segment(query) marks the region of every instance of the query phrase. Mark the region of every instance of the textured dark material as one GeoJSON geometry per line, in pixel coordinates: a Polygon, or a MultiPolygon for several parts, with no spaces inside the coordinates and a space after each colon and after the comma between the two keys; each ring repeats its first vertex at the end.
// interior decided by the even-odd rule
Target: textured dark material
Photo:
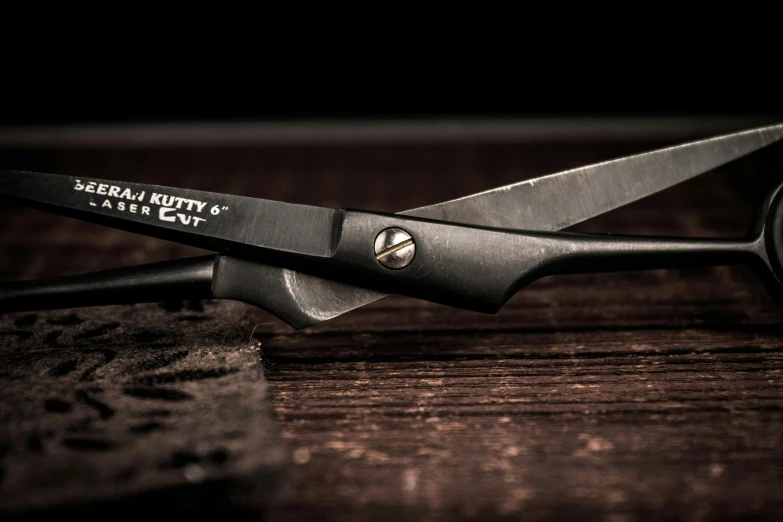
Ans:
{"type": "MultiPolygon", "coordinates": [[[[40,365],[30,351],[27,377],[28,382],[74,382],[92,366],[106,360],[104,350],[75,337],[120,322],[106,337],[124,340],[113,362],[143,346],[145,328],[200,347],[170,367],[125,375],[127,381],[176,372],[188,360],[204,370],[239,368],[241,358],[263,359],[269,398],[293,458],[284,489],[269,515],[275,520],[429,520],[544,519],[653,520],[780,519],[783,515],[783,310],[774,304],[751,269],[722,267],[548,277],[523,290],[497,315],[478,314],[394,296],[300,332],[247,305],[203,302],[204,311],[169,311],[155,304],[2,317],[2,357],[12,357],[19,342],[35,342],[38,351],[57,338],[55,323],[73,313],[86,322],[61,335],[78,355],[64,351],[40,365]],[[208,366],[210,350],[228,359],[208,366]]],[[[531,177],[668,144],[630,143],[475,144],[410,146],[237,148],[186,150],[90,150],[47,154],[0,152],[3,168],[25,168],[236,193],[298,203],[392,211],[422,206],[531,177]]],[[[759,197],[779,181],[783,158],[777,149],[759,152],[734,165],[579,226],[578,230],[713,237],[745,235],[759,197]]],[[[194,255],[201,251],[29,210],[6,207],[0,210],[1,236],[0,278],[52,276],[194,255]]],[[[67,418],[83,408],[100,423],[101,408],[79,401],[76,390],[106,406],[149,401],[150,386],[175,390],[161,409],[187,407],[177,392],[207,398],[223,379],[240,378],[237,373],[178,384],[113,382],[101,396],[86,385],[25,389],[31,405],[17,414],[31,422],[67,418]]],[[[104,498],[110,511],[125,513],[132,489],[93,483],[78,495],[104,498]]],[[[223,487],[202,482],[201,498],[223,499],[243,475],[240,457],[226,459],[223,487]]],[[[152,443],[140,450],[140,460],[154,453],[171,458],[177,434],[151,428],[152,443]]],[[[7,504],[10,471],[26,442],[14,438],[0,461],[6,473],[0,486],[7,504]]],[[[183,418],[209,432],[223,428],[208,411],[186,409],[183,418]]],[[[67,450],[96,456],[106,472],[120,472],[106,452],[71,449],[90,437],[73,435],[67,450]]],[[[160,499],[172,499],[168,489],[160,489],[168,472],[158,471],[148,481],[160,499]]],[[[135,440],[128,430],[158,419],[123,424],[123,440],[135,440]]],[[[56,479],[57,489],[66,492],[77,476],[56,479]]],[[[257,423],[260,412],[235,423],[257,423]]],[[[11,425],[18,434],[25,424],[11,425]]]]}
{"type": "MultiPolygon", "coordinates": [[[[247,308],[230,301],[166,301],[161,303],[18,313],[0,316],[0,518],[71,515],[77,518],[155,520],[210,513],[244,516],[256,520],[265,513],[280,491],[290,455],[270,412],[258,343],[251,338],[247,308]]],[[[58,275],[57,268],[73,263],[70,273],[137,263],[136,256],[106,244],[107,230],[92,235],[67,226],[76,223],[34,211],[17,213],[5,205],[2,209],[0,240],[5,279],[58,275]]]]}
{"type": "Polygon", "coordinates": [[[288,455],[269,413],[258,347],[250,344],[237,320],[245,314],[231,303],[191,302],[81,310],[65,313],[45,312],[8,316],[1,318],[0,385],[3,397],[0,407],[0,445],[2,449],[0,506],[19,515],[55,507],[79,515],[118,515],[95,502],[131,501],[124,513],[154,519],[173,510],[225,510],[236,513],[263,509],[279,487],[288,455]],[[220,487],[226,492],[222,498],[201,497],[220,487]],[[145,501],[157,492],[159,499],[145,501]]]}

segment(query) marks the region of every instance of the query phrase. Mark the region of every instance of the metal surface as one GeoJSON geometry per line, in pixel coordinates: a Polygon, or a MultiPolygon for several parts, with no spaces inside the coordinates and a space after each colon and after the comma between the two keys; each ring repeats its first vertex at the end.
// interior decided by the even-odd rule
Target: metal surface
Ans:
{"type": "Polygon", "coordinates": [[[783,211],[779,191],[767,201],[753,238],[741,241],[642,238],[558,233],[554,231],[660,191],[782,138],[783,124],[669,148],[556,174],[396,215],[326,209],[182,189],[13,171],[0,174],[0,195],[47,210],[245,258],[220,257],[216,262],[211,293],[214,297],[243,300],[260,306],[299,328],[330,318],[373,301],[392,292],[477,311],[494,313],[520,288],[538,277],[559,273],[742,263],[756,267],[774,293],[780,293],[781,242],[772,230],[781,229],[783,211]]]}
{"type": "Polygon", "coordinates": [[[694,142],[570,170],[529,180],[430,206],[406,211],[400,214],[473,225],[528,230],[551,231],[560,230],[678,184],[770,144],[783,138],[783,125],[775,125],[694,142]]]}
{"type": "Polygon", "coordinates": [[[409,233],[399,228],[387,228],[379,233],[375,241],[374,250],[376,255],[376,259],[385,267],[391,269],[399,269],[408,266],[414,259],[416,248],[415,242],[411,237],[409,233]]]}
{"type": "Polygon", "coordinates": [[[81,219],[224,253],[244,252],[262,249],[276,257],[292,254],[319,257],[329,257],[339,236],[340,210],[201,191],[145,184],[19,171],[0,171],[0,195],[31,206],[81,219]]]}
{"type": "Polygon", "coordinates": [[[226,256],[219,256],[212,288],[213,297],[221,299],[233,299],[257,306],[275,315],[296,329],[308,327],[342,314],[351,309],[351,302],[344,301],[343,296],[358,296],[357,301],[362,302],[362,290],[366,299],[375,292],[310,275],[305,273],[237,259],[226,256]]]}
{"type": "Polygon", "coordinates": [[[341,240],[333,258],[328,261],[330,276],[362,286],[480,312],[495,313],[519,289],[536,279],[552,274],[677,267],[690,265],[749,264],[758,268],[767,261],[763,237],[759,235],[747,240],[727,240],[617,236],[613,235],[546,232],[528,232],[467,226],[395,215],[348,211],[345,217],[341,240]],[[375,231],[387,227],[397,227],[406,230],[416,240],[417,254],[409,266],[398,270],[386,270],[366,248],[368,237],[374,237],[375,231]]]}

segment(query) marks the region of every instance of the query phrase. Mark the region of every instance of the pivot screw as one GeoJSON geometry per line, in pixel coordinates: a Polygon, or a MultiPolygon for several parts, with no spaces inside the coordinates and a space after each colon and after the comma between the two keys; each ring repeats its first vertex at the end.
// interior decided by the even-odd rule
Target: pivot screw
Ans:
{"type": "Polygon", "coordinates": [[[412,261],[415,255],[415,243],[412,237],[406,231],[399,228],[389,228],[380,232],[376,238],[375,243],[375,252],[377,260],[384,266],[391,269],[399,269],[408,266],[412,261]]]}

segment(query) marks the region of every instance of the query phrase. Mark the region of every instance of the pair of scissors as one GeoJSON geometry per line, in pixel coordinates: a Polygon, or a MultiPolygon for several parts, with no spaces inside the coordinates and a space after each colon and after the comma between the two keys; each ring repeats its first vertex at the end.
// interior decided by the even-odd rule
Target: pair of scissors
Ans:
{"type": "Polygon", "coordinates": [[[783,139],[783,125],[773,125],[702,140],[552,174],[398,214],[326,208],[172,187],[23,171],[0,171],[0,197],[39,209],[209,250],[213,255],[41,280],[8,282],[0,285],[0,311],[5,312],[193,299],[231,299],[259,306],[297,329],[309,327],[395,293],[482,313],[495,313],[524,286],[541,277],[567,273],[742,264],[753,266],[775,298],[783,295],[783,184],[774,189],[760,206],[758,219],[747,237],[740,239],[676,238],[569,233],[561,230],[668,188],[783,139]]]}

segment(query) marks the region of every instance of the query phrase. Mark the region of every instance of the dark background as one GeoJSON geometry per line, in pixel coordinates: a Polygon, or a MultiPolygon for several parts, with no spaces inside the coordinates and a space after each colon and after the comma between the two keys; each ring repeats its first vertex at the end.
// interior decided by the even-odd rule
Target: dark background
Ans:
{"type": "Polygon", "coordinates": [[[339,54],[299,57],[296,63],[282,64],[269,52],[247,57],[225,56],[219,67],[204,70],[195,50],[173,57],[164,55],[155,60],[142,50],[131,61],[128,48],[103,62],[88,65],[77,58],[59,60],[56,55],[31,58],[29,62],[8,60],[0,105],[0,125],[149,122],[215,121],[380,120],[485,119],[648,117],[783,117],[783,102],[779,93],[774,46],[760,27],[752,39],[731,41],[711,35],[708,41],[690,48],[652,48],[619,39],[607,48],[595,48],[595,38],[560,42],[569,52],[549,54],[556,46],[507,48],[508,55],[483,54],[477,49],[460,56],[456,47],[436,57],[424,52],[414,60],[401,49],[399,57],[381,51],[368,61],[352,63],[339,54]],[[623,50],[636,53],[625,57],[623,50]]]}
{"type": "MultiPolygon", "coordinates": [[[[122,103],[108,101],[105,105],[92,100],[72,100],[68,103],[55,103],[45,100],[4,106],[0,118],[0,126],[84,124],[202,122],[255,122],[334,121],[338,122],[470,120],[495,121],[540,119],[544,118],[575,119],[632,118],[636,119],[677,118],[734,118],[741,117],[764,118],[774,121],[783,117],[783,104],[778,96],[753,96],[749,100],[735,91],[723,99],[719,93],[711,92],[698,96],[675,97],[659,95],[649,100],[647,91],[632,93],[644,99],[632,101],[605,93],[581,100],[562,99],[552,94],[531,94],[532,100],[526,103],[516,100],[485,105],[480,94],[468,100],[450,102],[441,100],[431,104],[414,99],[407,108],[400,100],[397,104],[323,103],[304,102],[300,105],[286,98],[278,99],[273,103],[266,103],[254,98],[217,102],[213,99],[196,99],[189,101],[153,97],[146,100],[131,98],[122,103]]],[[[444,97],[457,97],[457,93],[448,93],[444,97]]]]}

